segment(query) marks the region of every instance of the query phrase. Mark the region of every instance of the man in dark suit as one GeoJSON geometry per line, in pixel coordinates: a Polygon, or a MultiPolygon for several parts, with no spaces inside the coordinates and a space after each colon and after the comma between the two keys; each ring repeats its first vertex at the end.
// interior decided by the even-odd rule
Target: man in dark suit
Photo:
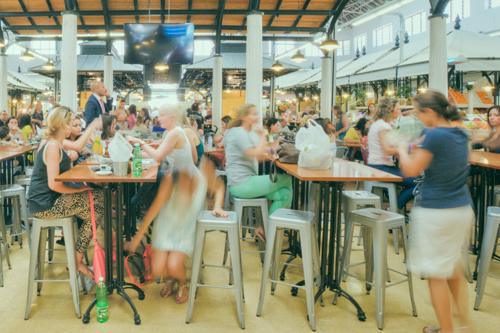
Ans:
{"type": "Polygon", "coordinates": [[[113,100],[110,96],[109,93],[103,83],[102,81],[94,80],[90,82],[90,87],[92,94],[89,98],[86,104],[84,112],[84,119],[87,126],[96,118],[98,118],[101,114],[105,113],[109,113],[112,109],[112,104],[113,100]],[[106,96],[106,103],[103,102],[103,97],[106,96]]]}

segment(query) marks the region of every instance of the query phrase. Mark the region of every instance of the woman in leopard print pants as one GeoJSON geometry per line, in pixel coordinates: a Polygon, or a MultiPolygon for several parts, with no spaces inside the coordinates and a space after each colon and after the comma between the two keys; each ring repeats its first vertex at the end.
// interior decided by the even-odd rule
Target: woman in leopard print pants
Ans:
{"type": "MultiPolygon", "coordinates": [[[[59,218],[73,216],[81,218],[83,223],[80,229],[76,246],[76,259],[79,272],[92,277],[92,273],[87,266],[83,264],[83,257],[92,237],[90,210],[90,204],[88,194],[89,188],[85,185],[80,183],[70,185],[54,181],[57,176],[71,168],[71,161],[63,147],[63,140],[70,135],[72,114],[70,109],[66,107],[57,107],[49,114],[45,135],[45,139],[40,145],[34,167],[28,197],[28,205],[33,216],[43,219],[59,218]]],[[[94,190],[94,203],[96,220],[103,216],[103,192],[94,190]]],[[[94,123],[89,125],[98,128],[101,120],[97,119],[94,123]]]]}

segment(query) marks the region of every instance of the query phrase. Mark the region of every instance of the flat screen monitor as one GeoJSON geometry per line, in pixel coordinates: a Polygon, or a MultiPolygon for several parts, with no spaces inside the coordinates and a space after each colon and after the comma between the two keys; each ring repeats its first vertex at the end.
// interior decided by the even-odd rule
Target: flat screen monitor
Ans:
{"type": "Polygon", "coordinates": [[[124,62],[130,64],[156,64],[160,63],[169,64],[193,64],[194,42],[194,28],[193,24],[185,23],[187,24],[124,24],[125,40],[125,51],[124,62]]]}

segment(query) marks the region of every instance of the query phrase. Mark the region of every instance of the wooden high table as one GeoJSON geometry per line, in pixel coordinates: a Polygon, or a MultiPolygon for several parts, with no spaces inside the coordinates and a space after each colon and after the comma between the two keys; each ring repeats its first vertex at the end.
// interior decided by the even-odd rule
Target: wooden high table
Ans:
{"type": "MultiPolygon", "coordinates": [[[[125,291],[125,289],[133,289],[137,291],[139,300],[145,299],[144,291],[135,285],[124,281],[123,248],[123,201],[124,185],[136,183],[152,183],[156,182],[158,170],[158,164],[147,167],[143,172],[142,177],[134,177],[130,174],[122,177],[113,175],[105,176],[99,176],[92,170],[96,165],[83,163],[72,168],[56,177],[56,181],[67,182],[83,182],[97,184],[102,184],[104,191],[104,231],[105,235],[106,269],[106,282],[110,296],[115,289],[121,297],[126,300],[132,309],[134,314],[134,321],[136,325],[140,325],[141,321],[140,315],[131,299],[125,291]],[[112,189],[116,187],[116,210],[117,210],[115,227],[116,235],[116,253],[117,257],[116,266],[116,272],[114,272],[113,267],[112,214],[112,189]]],[[[96,304],[97,299],[94,299],[85,312],[82,319],[83,323],[88,323],[90,320],[90,312],[96,304]]]]}
{"type": "Polygon", "coordinates": [[[348,182],[365,181],[394,182],[402,182],[402,178],[364,165],[357,163],[335,158],[333,164],[333,168],[326,170],[317,170],[301,168],[294,164],[275,163],[278,167],[293,177],[294,194],[293,203],[293,209],[304,209],[308,200],[308,187],[311,182],[320,184],[320,188],[317,200],[317,209],[316,216],[318,220],[318,240],[320,244],[321,278],[321,285],[316,295],[315,300],[319,299],[322,294],[328,289],[348,299],[356,308],[358,319],[362,321],[366,320],[366,315],[356,300],[341,288],[341,282],[339,278],[341,270],[340,266],[341,258],[340,248],[341,238],[341,222],[342,192],[344,183],[348,182]]]}
{"type": "Polygon", "coordinates": [[[495,180],[498,170],[500,170],[500,154],[481,151],[471,151],[469,157],[469,161],[472,167],[478,171],[472,171],[472,193],[475,211],[476,211],[476,222],[474,230],[474,244],[473,253],[477,255],[476,265],[472,278],[477,279],[477,270],[485,224],[487,207],[494,205],[495,191],[495,180]]]}
{"type": "Polygon", "coordinates": [[[13,160],[18,157],[23,157],[37,148],[37,145],[28,145],[18,146],[7,145],[3,146],[0,146],[0,158],[1,168],[0,166],[1,173],[0,184],[12,184],[14,176],[14,165],[13,160]]]}

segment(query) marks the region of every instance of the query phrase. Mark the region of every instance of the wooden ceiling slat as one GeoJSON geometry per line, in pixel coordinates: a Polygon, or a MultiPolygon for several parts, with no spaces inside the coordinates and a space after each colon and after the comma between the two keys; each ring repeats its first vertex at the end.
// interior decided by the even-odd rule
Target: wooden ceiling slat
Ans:
{"type": "Polygon", "coordinates": [[[215,25],[215,21],[216,17],[215,15],[205,15],[201,16],[197,15],[191,17],[191,22],[195,24],[202,25],[215,25]]]}
{"type": "Polygon", "coordinates": [[[223,17],[223,21],[222,25],[243,25],[244,17],[245,16],[239,15],[224,15],[223,17]]]}
{"type": "Polygon", "coordinates": [[[249,5],[249,1],[252,1],[250,0],[228,0],[230,1],[226,1],[225,8],[228,9],[247,9],[249,5]]]}
{"type": "Polygon", "coordinates": [[[279,15],[281,16],[276,16],[272,25],[273,26],[284,26],[289,27],[292,25],[296,18],[296,16],[292,15],[279,15]]]}
{"type": "MultiPolygon", "coordinates": [[[[138,9],[142,10],[146,10],[150,9],[153,10],[157,10],[161,9],[160,0],[148,0],[146,1],[139,1],[138,4],[138,9]]],[[[133,8],[133,6],[129,7],[132,8],[133,8]]]]}
{"type": "Polygon", "coordinates": [[[315,10],[331,10],[333,7],[336,1],[337,0],[312,0],[309,5],[308,8],[308,9],[315,10]]]}
{"type": "Polygon", "coordinates": [[[131,23],[135,23],[135,16],[112,16],[111,18],[112,24],[120,24],[131,23]]]}
{"type": "Polygon", "coordinates": [[[49,9],[45,0],[41,1],[40,0],[34,1],[25,0],[24,3],[28,11],[45,11],[49,10],[49,9]]]}
{"type": "Polygon", "coordinates": [[[262,0],[260,3],[260,9],[267,10],[274,10],[278,1],[279,0],[262,0]]]}
{"type": "MultiPolygon", "coordinates": [[[[218,0],[207,0],[199,1],[193,0],[192,8],[195,9],[218,9],[218,0]]],[[[195,17],[194,15],[193,18],[195,17]]]]}
{"type": "Polygon", "coordinates": [[[33,17],[33,19],[37,25],[50,25],[55,23],[53,19],[48,17],[33,17]]]}
{"type": "Polygon", "coordinates": [[[104,17],[102,16],[83,16],[84,22],[85,20],[86,25],[104,25],[105,23],[104,17]]]}
{"type": "Polygon", "coordinates": [[[31,25],[30,21],[25,17],[11,17],[5,20],[10,24],[8,25],[31,25]]]}
{"type": "Polygon", "coordinates": [[[3,11],[7,12],[9,11],[20,12],[23,10],[22,9],[18,1],[19,0],[1,0],[0,3],[0,12],[4,12],[3,11]]]}
{"type": "MultiPolygon", "coordinates": [[[[80,10],[84,11],[85,10],[102,10],[102,5],[100,0],[79,0],[78,2],[80,10]]],[[[37,0],[39,1],[41,0],[37,0]]]]}
{"type": "Polygon", "coordinates": [[[53,8],[56,11],[60,12],[64,11],[65,7],[64,2],[64,0],[50,0],[53,8]]]}
{"type": "Polygon", "coordinates": [[[280,8],[281,9],[296,10],[302,10],[305,0],[284,0],[281,5],[280,8]]]}
{"type": "Polygon", "coordinates": [[[133,0],[108,0],[108,6],[109,10],[129,10],[134,8],[133,5],[133,0]]]}

